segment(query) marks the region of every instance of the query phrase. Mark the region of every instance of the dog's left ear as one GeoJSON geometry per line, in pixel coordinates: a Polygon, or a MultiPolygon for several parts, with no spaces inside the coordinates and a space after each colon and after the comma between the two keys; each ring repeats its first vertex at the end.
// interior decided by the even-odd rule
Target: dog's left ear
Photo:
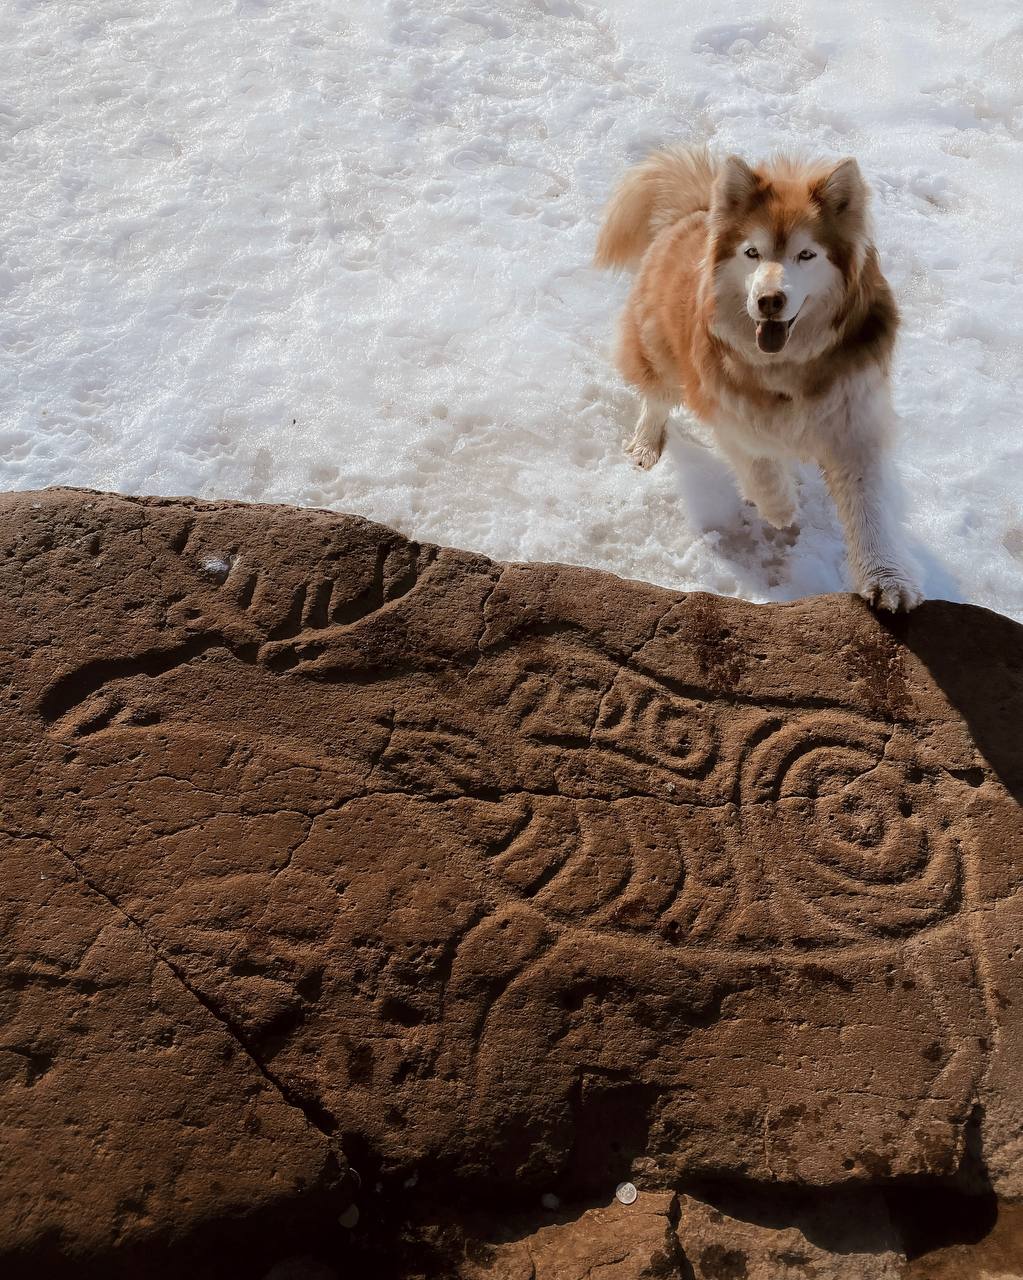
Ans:
{"type": "Polygon", "coordinates": [[[868,190],[857,162],[854,158],[850,157],[840,161],[828,174],[811,184],[811,197],[828,212],[836,217],[863,217],[868,199],[868,190]]]}

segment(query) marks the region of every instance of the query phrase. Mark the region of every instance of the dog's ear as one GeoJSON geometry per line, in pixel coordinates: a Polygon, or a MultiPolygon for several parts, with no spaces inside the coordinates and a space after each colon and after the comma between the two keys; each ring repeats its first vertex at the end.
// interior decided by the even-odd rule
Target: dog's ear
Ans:
{"type": "Polygon", "coordinates": [[[747,207],[765,190],[765,184],[760,175],[741,158],[735,155],[730,155],[725,158],[718,175],[714,190],[714,207],[722,211],[734,212],[747,207]]]}
{"type": "Polygon", "coordinates": [[[834,217],[859,218],[864,214],[868,199],[868,190],[856,160],[849,156],[840,162],[825,175],[811,184],[810,193],[813,200],[834,217]]]}

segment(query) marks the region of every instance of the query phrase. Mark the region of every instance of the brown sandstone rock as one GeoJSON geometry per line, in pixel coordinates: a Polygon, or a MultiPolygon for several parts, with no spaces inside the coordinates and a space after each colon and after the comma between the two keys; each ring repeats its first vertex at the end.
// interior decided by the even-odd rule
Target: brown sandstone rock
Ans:
{"type": "Polygon", "coordinates": [[[645,1277],[684,1280],[1020,1280],[1023,1275],[1023,1205],[992,1202],[922,1185],[812,1189],[748,1183],[717,1186],[710,1200],[688,1194],[642,1193],[631,1208],[617,1204],[559,1216],[556,1221],[537,1227],[537,1214],[465,1221],[464,1260],[449,1271],[460,1280],[639,1280],[645,1277]]]}
{"type": "Polygon", "coordinates": [[[593,1280],[665,1280],[684,1275],[685,1259],[675,1230],[678,1214],[678,1196],[662,1193],[641,1193],[633,1204],[626,1206],[613,1199],[609,1204],[587,1210],[574,1219],[541,1227],[519,1238],[481,1247],[477,1252],[478,1263],[464,1263],[459,1280],[593,1280]]]}
{"type": "Polygon", "coordinates": [[[267,1223],[316,1191],[338,1210],[348,1202],[334,1162],[339,1142],[363,1175],[362,1226],[337,1238],[355,1249],[381,1186],[454,1189],[455,1198],[558,1192],[605,1196],[624,1177],[661,1189],[700,1175],[825,1186],[955,1176],[970,1143],[974,1178],[1008,1196],[1023,1195],[1023,1036],[1019,942],[1023,920],[1023,628],[982,610],[936,603],[883,623],[856,598],[836,596],[771,608],[627,583],[579,568],[496,565],[476,555],[415,545],[373,523],[318,512],[53,491],[0,498],[4,889],[0,1251],[79,1257],[182,1237],[244,1211],[267,1223]]]}
{"type": "Polygon", "coordinates": [[[897,1280],[904,1275],[903,1243],[890,1219],[883,1197],[875,1191],[864,1195],[823,1197],[781,1215],[765,1210],[765,1198],[751,1194],[730,1213],[691,1196],[680,1196],[678,1236],[691,1269],[692,1280],[897,1280]]]}
{"type": "Polygon", "coordinates": [[[504,1230],[509,1239],[476,1245],[477,1263],[465,1262],[458,1280],[627,1280],[682,1278],[686,1280],[901,1280],[906,1275],[902,1244],[881,1193],[872,1190],[851,1195],[840,1193],[801,1203],[791,1194],[773,1205],[757,1192],[732,1198],[731,1212],[688,1194],[643,1193],[632,1206],[611,1203],[528,1231],[513,1222],[504,1230]]]}

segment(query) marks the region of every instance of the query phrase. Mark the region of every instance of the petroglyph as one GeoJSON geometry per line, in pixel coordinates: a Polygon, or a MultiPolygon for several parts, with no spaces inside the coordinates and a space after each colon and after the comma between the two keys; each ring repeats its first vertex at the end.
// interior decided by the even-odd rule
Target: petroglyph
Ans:
{"type": "MultiPolygon", "coordinates": [[[[393,1172],[462,1178],[469,1185],[665,1185],[695,1171],[820,1183],[954,1172],[978,1107],[991,1176],[1017,1180],[1020,1043],[1011,1019],[1021,983],[1006,944],[1021,916],[1020,744],[1008,732],[1023,709],[1023,630],[976,609],[928,604],[891,635],[859,601],[838,596],[779,609],[671,593],[577,569],[495,565],[475,555],[418,546],[379,526],[326,513],[61,493],[3,500],[8,598],[36,603],[8,610],[6,829],[36,841],[131,921],[296,1105],[393,1172]],[[984,683],[963,678],[967,657],[986,666],[984,683]]],[[[26,943],[15,942],[9,973],[49,981],[26,943]]],[[[78,957],[58,970],[71,983],[89,979],[78,957]]],[[[37,1054],[26,1030],[17,1050],[37,1054]]]]}

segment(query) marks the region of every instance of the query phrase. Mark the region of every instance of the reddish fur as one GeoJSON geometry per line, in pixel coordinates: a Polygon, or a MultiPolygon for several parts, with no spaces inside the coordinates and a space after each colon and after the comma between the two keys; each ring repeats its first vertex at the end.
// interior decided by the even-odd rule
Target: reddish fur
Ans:
{"type": "Polygon", "coordinates": [[[638,263],[638,274],[623,316],[618,361],[623,376],[644,394],[639,418],[626,450],[641,468],[653,466],[662,452],[670,407],[681,401],[710,427],[735,472],[740,491],[776,529],[793,523],[798,496],[789,464],[796,459],[820,464],[845,529],[853,579],[863,598],[887,610],[912,609],[923,599],[915,567],[900,534],[883,456],[893,416],[888,375],[899,316],[867,232],[867,190],[854,159],[827,166],[780,159],[756,170],[734,155],[722,162],[674,150],[653,155],[626,175],[611,201],[598,242],[597,263],[618,268],[638,263]]]}
{"type": "MultiPolygon", "coordinates": [[[[784,160],[756,172],[739,208],[720,199],[713,206],[709,189],[703,204],[710,212],[692,212],[660,230],[646,248],[623,318],[617,364],[626,380],[649,396],[675,392],[699,419],[713,420],[723,391],[739,394],[753,411],[788,399],[820,397],[840,377],[845,377],[872,363],[887,372],[898,323],[897,309],[872,245],[866,242],[864,208],[854,200],[828,198],[829,169],[803,166],[784,160]],[[791,360],[786,364],[786,390],[778,391],[776,375],[768,385],[764,367],[710,332],[714,314],[714,269],[730,258],[753,226],[767,227],[781,246],[798,226],[806,228],[825,249],[845,281],[846,294],[832,321],[834,341],[823,354],[801,363],[791,360]]],[[[633,254],[643,231],[633,227],[629,244],[633,254]]],[[[616,258],[604,247],[601,260],[613,264],[616,258]]]]}
{"type": "Polygon", "coordinates": [[[701,278],[699,263],[706,237],[706,215],[697,213],[661,233],[647,252],[623,318],[619,350],[619,366],[625,378],[647,394],[657,394],[661,384],[677,382],[691,410],[702,418],[714,408],[700,374],[712,339],[700,321],[699,301],[701,278]],[[655,330],[640,331],[647,317],[654,319],[655,330]]]}

